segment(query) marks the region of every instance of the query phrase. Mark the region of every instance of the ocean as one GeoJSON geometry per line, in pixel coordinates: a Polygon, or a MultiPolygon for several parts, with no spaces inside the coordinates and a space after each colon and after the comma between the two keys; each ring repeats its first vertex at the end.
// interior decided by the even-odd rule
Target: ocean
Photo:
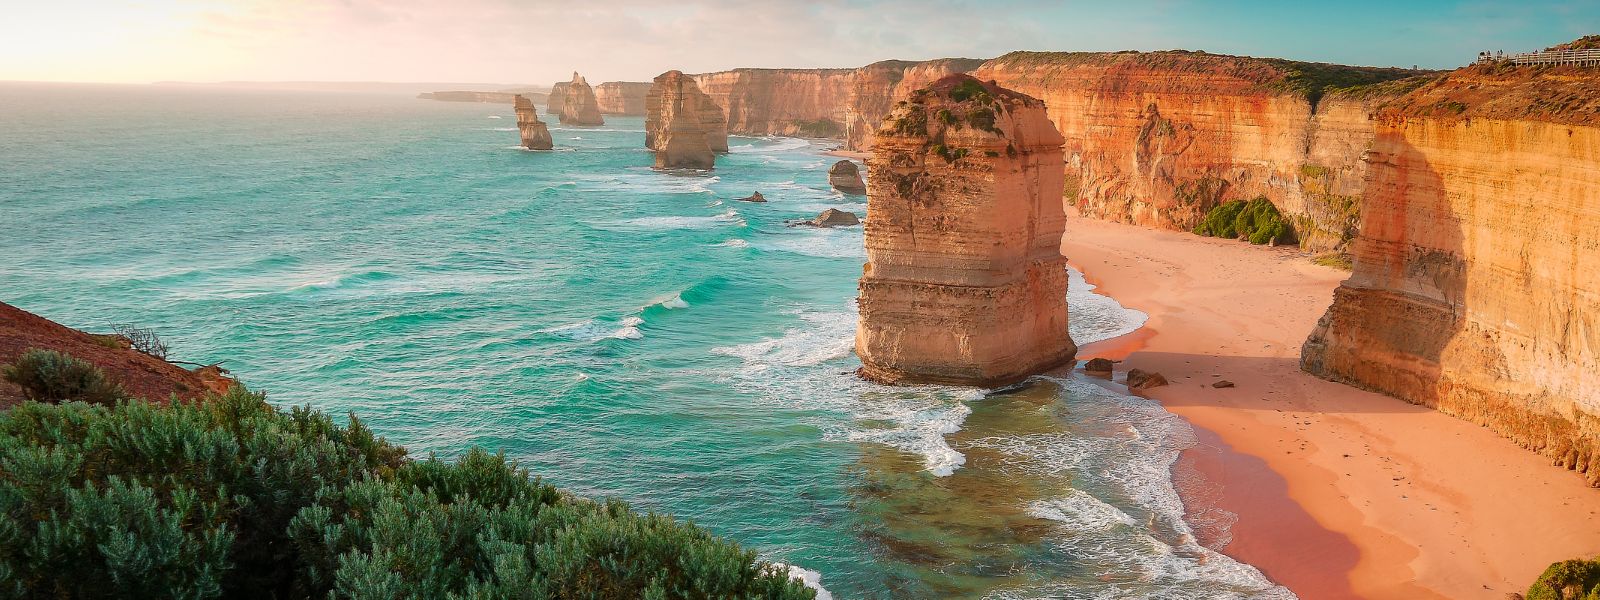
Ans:
{"type": "MultiPolygon", "coordinates": [[[[1151,402],[1081,377],[1039,378],[1005,390],[877,386],[854,377],[854,292],[864,259],[861,229],[790,228],[784,224],[833,207],[864,214],[866,198],[840,195],[827,186],[828,141],[734,136],[714,172],[658,173],[643,143],[643,118],[610,116],[597,128],[551,127],[557,151],[522,151],[510,106],[437,102],[387,95],[238,91],[140,86],[0,84],[0,300],[92,332],[123,323],[156,329],[179,360],[222,365],[273,402],[352,414],[415,455],[455,456],[471,445],[503,451],[557,487],[684,518],[804,572],[835,598],[1292,598],[1258,572],[1198,543],[1173,480],[1178,452],[1197,443],[1188,424],[1151,402]],[[765,205],[734,201],[759,190],[765,205]]],[[[1080,344],[1133,331],[1144,317],[1098,295],[1074,272],[1069,297],[1073,336],[1080,344]]],[[[1203,540],[1226,539],[1227,514],[1211,514],[1203,540]]]]}

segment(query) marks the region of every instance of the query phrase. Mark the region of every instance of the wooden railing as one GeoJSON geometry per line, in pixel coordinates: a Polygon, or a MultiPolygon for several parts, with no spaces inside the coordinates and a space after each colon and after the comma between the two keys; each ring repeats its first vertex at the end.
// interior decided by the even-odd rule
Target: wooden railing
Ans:
{"type": "Polygon", "coordinates": [[[1476,63],[1489,63],[1503,61],[1508,61],[1518,65],[1555,65],[1600,66],[1600,49],[1585,49],[1581,50],[1556,50],[1509,54],[1505,54],[1501,52],[1480,52],[1476,63]]]}

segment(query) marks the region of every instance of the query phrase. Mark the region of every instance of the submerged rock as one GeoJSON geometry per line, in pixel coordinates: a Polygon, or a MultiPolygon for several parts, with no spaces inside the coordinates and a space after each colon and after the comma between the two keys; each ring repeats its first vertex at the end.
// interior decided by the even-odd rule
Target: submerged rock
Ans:
{"type": "Polygon", "coordinates": [[[789,226],[806,226],[827,228],[860,225],[861,221],[857,215],[851,212],[831,208],[825,210],[813,219],[789,222],[789,226]]]}
{"type": "Polygon", "coordinates": [[[746,202],[764,203],[767,201],[762,194],[758,190],[750,196],[736,199],[736,200],[746,202]]]}
{"type": "Polygon", "coordinates": [[[829,182],[831,186],[843,193],[861,195],[866,193],[866,186],[855,163],[849,160],[840,160],[829,169],[829,182]]]}
{"type": "Polygon", "coordinates": [[[537,117],[537,109],[529,99],[521,95],[516,95],[514,99],[514,106],[522,146],[532,150],[549,150],[553,148],[553,140],[546,124],[537,117]]]}
{"type": "Polygon", "coordinates": [[[1169,385],[1167,379],[1159,373],[1144,371],[1140,369],[1132,369],[1127,372],[1125,383],[1130,390],[1142,390],[1169,385]]]}
{"type": "Polygon", "coordinates": [[[646,100],[646,147],[656,152],[655,168],[680,168],[713,169],[716,152],[728,152],[726,122],[721,108],[700,91],[694,80],[679,71],[673,70],[664,73],[654,79],[646,100]]]}
{"type": "Polygon", "coordinates": [[[574,71],[572,80],[567,84],[558,118],[560,123],[564,124],[584,126],[596,126],[604,124],[593,89],[582,76],[574,71]]]}
{"type": "Polygon", "coordinates": [[[1076,350],[1067,329],[1067,265],[1059,250],[1066,222],[1060,192],[1064,184],[1062,139],[1047,117],[1044,104],[1032,97],[963,75],[951,75],[913,93],[890,113],[877,132],[868,166],[868,220],[864,234],[868,261],[859,284],[859,321],[855,346],[866,378],[885,383],[935,383],[995,387],[1009,384],[1072,360],[1076,350]]]}

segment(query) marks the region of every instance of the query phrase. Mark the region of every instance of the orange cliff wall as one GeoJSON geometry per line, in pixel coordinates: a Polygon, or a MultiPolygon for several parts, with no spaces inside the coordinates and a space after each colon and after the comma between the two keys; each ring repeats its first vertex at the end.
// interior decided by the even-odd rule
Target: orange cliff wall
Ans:
{"type": "Polygon", "coordinates": [[[603,114],[612,114],[634,116],[641,116],[646,114],[646,97],[651,87],[651,82],[604,82],[594,87],[594,92],[599,111],[603,114]]]}
{"type": "Polygon", "coordinates": [[[1405,97],[1381,111],[1363,198],[1361,235],[1353,245],[1354,271],[1303,348],[1302,367],[1313,374],[1386,393],[1481,424],[1570,468],[1583,471],[1592,485],[1600,482],[1600,202],[1600,70],[1471,67],[1405,97]]]}
{"type": "Polygon", "coordinates": [[[1066,201],[1092,217],[1171,229],[1191,230],[1211,208],[1224,201],[1264,196],[1293,218],[1307,250],[1329,250],[1342,246],[1354,232],[1355,204],[1366,171],[1358,156],[1372,138],[1371,108],[1388,96],[1326,95],[1314,107],[1307,94],[1288,84],[1296,68],[1310,67],[1353,70],[1393,78],[1410,72],[1368,70],[1176,51],[1148,53],[1011,53],[983,64],[973,75],[1045,100],[1051,119],[1065,137],[1066,201]]]}

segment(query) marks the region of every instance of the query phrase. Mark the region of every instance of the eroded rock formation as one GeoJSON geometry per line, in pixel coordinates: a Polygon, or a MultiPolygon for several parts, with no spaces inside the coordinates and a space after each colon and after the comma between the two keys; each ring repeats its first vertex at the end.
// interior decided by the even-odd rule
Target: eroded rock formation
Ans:
{"type": "Polygon", "coordinates": [[[722,110],[698,89],[695,80],[674,69],[655,78],[647,98],[645,146],[656,152],[655,168],[681,168],[710,169],[714,167],[715,152],[727,152],[727,130],[722,110]]]}
{"type": "Polygon", "coordinates": [[[832,187],[844,193],[861,195],[866,193],[866,186],[855,163],[849,160],[840,160],[829,169],[829,182],[832,187]]]}
{"type": "Polygon", "coordinates": [[[1379,82],[1419,74],[1412,71],[1361,68],[1177,51],[1145,53],[1011,53],[985,63],[973,74],[1046,101],[1052,119],[1067,140],[1065,198],[1089,217],[1190,231],[1209,210],[1225,200],[1266,197],[1286,215],[1292,216],[1304,248],[1317,251],[1340,248],[1353,236],[1365,166],[1356,159],[1374,134],[1368,115],[1375,105],[1406,91],[1405,85],[1371,86],[1348,93],[1323,93],[1329,82],[1379,82]]]}
{"type": "Polygon", "coordinates": [[[1600,200],[1600,70],[1576,68],[1515,68],[1484,65],[1459,70],[1441,82],[1417,90],[1379,110],[1376,137],[1363,159],[1368,166],[1360,235],[1352,247],[1354,269],[1303,348],[1302,367],[1313,374],[1375,390],[1482,424],[1570,468],[1584,471],[1592,484],[1600,483],[1600,200]]]}
{"type": "Polygon", "coordinates": [[[588,126],[604,125],[604,120],[600,112],[594,91],[582,76],[574,71],[572,79],[567,85],[563,92],[562,102],[558,116],[560,123],[569,125],[588,126]]]}
{"type": "Polygon", "coordinates": [[[1047,119],[1042,101],[962,75],[951,75],[897,105],[880,127],[869,164],[870,193],[865,238],[868,261],[861,279],[856,347],[865,378],[888,383],[937,383],[986,386],[1004,385],[1072,359],[1076,349],[1067,331],[1065,260],[1058,251],[1066,220],[1057,193],[1061,185],[1061,136],[1047,119]]]}
{"type": "Polygon", "coordinates": [[[646,114],[646,98],[652,83],[648,82],[604,82],[593,88],[599,112],[603,114],[612,114],[632,116],[641,116],[646,114]]]}
{"type": "Polygon", "coordinates": [[[553,148],[553,140],[546,124],[537,117],[537,109],[531,100],[521,95],[516,95],[514,101],[514,107],[522,146],[532,150],[549,150],[553,148]]]}
{"type": "Polygon", "coordinates": [[[552,114],[559,115],[563,110],[565,106],[565,100],[567,92],[570,86],[570,82],[557,82],[552,85],[551,91],[547,97],[547,114],[552,114]]]}

